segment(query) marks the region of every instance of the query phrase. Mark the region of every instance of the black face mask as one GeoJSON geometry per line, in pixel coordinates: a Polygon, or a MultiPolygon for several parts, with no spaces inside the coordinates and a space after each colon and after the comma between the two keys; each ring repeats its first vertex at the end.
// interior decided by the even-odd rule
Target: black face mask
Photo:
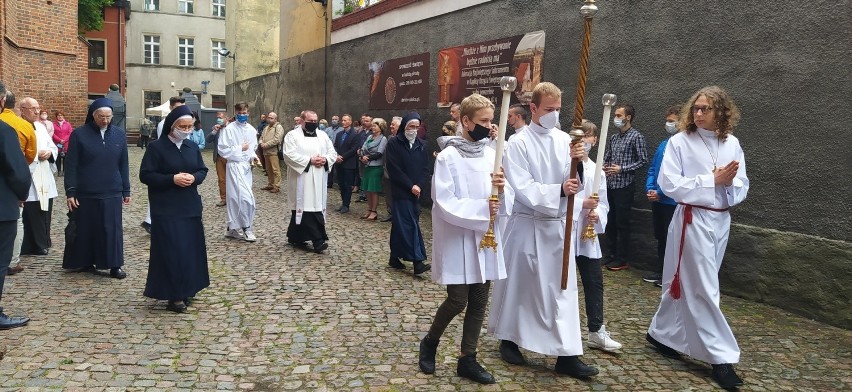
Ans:
{"type": "Polygon", "coordinates": [[[313,122],[305,122],[304,125],[304,130],[309,134],[314,134],[318,128],[318,124],[313,122]]]}
{"type": "Polygon", "coordinates": [[[474,130],[469,131],[469,135],[474,141],[478,141],[483,139],[489,137],[490,129],[483,126],[479,124],[475,124],[474,130]]]}

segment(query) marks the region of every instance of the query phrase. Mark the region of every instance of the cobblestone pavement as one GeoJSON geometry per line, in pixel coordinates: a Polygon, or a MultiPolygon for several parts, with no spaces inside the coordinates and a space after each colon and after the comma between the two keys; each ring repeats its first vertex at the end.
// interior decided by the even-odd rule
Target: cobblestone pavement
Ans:
{"type": "MultiPolygon", "coordinates": [[[[419,373],[416,362],[418,345],[445,293],[440,285],[407,274],[386,267],[389,224],[359,220],[366,206],[356,202],[348,215],[329,213],[330,250],[323,255],[301,252],[286,245],[285,233],[289,217],[283,195],[258,190],[266,181],[257,170],[254,178],[259,211],[255,231],[260,240],[253,244],[224,238],[225,210],[216,206],[215,170],[202,187],[212,284],[198,296],[188,314],[166,312],[164,303],[142,297],[148,257],[148,237],[140,226],[146,207],[144,188],[132,174],[134,200],[124,213],[126,269],[130,277],[121,281],[99,276],[64,272],[60,267],[65,222],[64,209],[59,202],[53,217],[53,248],[49,256],[24,258],[24,272],[8,278],[3,304],[9,314],[25,313],[33,318],[28,327],[0,332],[0,391],[78,390],[83,391],[202,391],[225,390],[268,391],[288,390],[355,391],[583,390],[606,391],[715,390],[707,364],[662,358],[644,343],[644,334],[659,300],[660,290],[639,280],[639,271],[605,272],[607,328],[625,345],[618,356],[587,349],[583,360],[600,367],[600,375],[588,382],[557,376],[551,370],[556,358],[527,353],[532,366],[523,367],[504,364],[497,353],[497,340],[482,333],[479,359],[498,378],[498,384],[483,387],[455,376],[455,361],[461,336],[460,317],[453,322],[441,342],[437,372],[433,377],[419,373]]],[[[852,389],[852,333],[801,318],[767,306],[725,296],[722,304],[744,352],[738,369],[746,382],[745,391],[835,391],[852,389]]],[[[131,173],[138,173],[141,150],[131,148],[131,173]]],[[[426,238],[430,237],[430,218],[427,210],[422,219],[426,238]]],[[[338,206],[339,194],[333,190],[329,199],[330,210],[338,206]]]]}

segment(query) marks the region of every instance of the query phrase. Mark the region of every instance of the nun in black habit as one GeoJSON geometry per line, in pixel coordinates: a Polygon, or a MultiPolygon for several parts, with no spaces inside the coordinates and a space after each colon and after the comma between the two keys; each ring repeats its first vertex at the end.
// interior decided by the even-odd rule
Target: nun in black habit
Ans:
{"type": "Polygon", "coordinates": [[[166,117],[160,139],[150,143],[142,159],[139,176],[142,183],[147,184],[151,211],[151,242],[148,274],[144,295],[151,298],[169,301],[166,309],[180,313],[186,311],[190,298],[209,285],[209,276],[205,238],[202,220],[202,201],[197,189],[206,177],[208,170],[203,161],[198,145],[187,138],[194,130],[192,111],[187,106],[178,106],[166,117]]]}
{"type": "Polygon", "coordinates": [[[73,131],[68,143],[64,184],[70,216],[68,225],[74,225],[74,242],[66,244],[62,268],[78,270],[109,269],[111,278],[124,279],[127,275],[121,268],[124,264],[123,249],[122,206],[131,203],[127,144],[125,130],[111,124],[112,116],[111,99],[102,98],[94,101],[89,108],[85,124],[73,131]]]}

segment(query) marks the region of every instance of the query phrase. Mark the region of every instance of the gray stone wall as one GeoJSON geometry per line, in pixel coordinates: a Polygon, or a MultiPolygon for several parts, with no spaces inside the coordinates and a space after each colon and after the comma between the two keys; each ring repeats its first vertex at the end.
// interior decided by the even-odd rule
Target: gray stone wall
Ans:
{"type": "MultiPolygon", "coordinates": [[[[714,83],[729,90],[744,115],[735,134],[743,144],[751,187],[748,200],[733,211],[734,229],[721,276],[725,292],[772,304],[848,328],[852,327],[848,270],[852,261],[852,182],[846,177],[852,167],[852,143],[848,137],[850,64],[849,48],[851,15],[843,1],[795,2],[791,0],[757,2],[613,0],[598,3],[600,10],[594,20],[585,117],[600,123],[602,109],[599,102],[602,93],[614,93],[636,107],[635,125],[646,135],[650,156],[664,136],[662,124],[666,107],[685,101],[695,90],[714,83]]],[[[582,23],[577,11],[581,2],[557,2],[542,0],[494,1],[451,14],[335,45],[329,49],[329,113],[320,113],[321,118],[346,112],[356,115],[367,111],[368,62],[430,51],[434,66],[438,49],[543,30],[547,33],[543,77],[564,89],[561,123],[571,123],[582,23]]],[[[238,92],[263,110],[277,109],[284,120],[306,107],[323,108],[323,49],[282,61],[281,72],[239,83],[238,92]]],[[[636,265],[641,267],[653,258],[653,237],[642,187],[636,188],[636,265]]],[[[421,111],[433,140],[449,113],[435,106],[437,72],[433,65],[430,76],[433,89],[429,108],[421,111]]],[[[375,116],[390,118],[395,112],[368,111],[375,116]]],[[[636,178],[644,182],[644,169],[636,178]]]]}

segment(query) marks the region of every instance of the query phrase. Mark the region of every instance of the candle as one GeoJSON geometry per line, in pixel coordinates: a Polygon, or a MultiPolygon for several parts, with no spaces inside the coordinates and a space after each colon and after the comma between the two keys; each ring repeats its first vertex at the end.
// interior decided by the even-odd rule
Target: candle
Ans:
{"type": "MultiPolygon", "coordinates": [[[[510,103],[510,94],[515,90],[517,81],[514,77],[506,76],[501,78],[500,82],[500,86],[503,91],[503,96],[501,106],[500,116],[498,124],[498,133],[496,141],[496,150],[494,168],[493,172],[498,173],[502,165],[502,159],[504,148],[506,130],[508,114],[510,103]]],[[[492,196],[498,196],[498,190],[496,186],[492,186],[492,196]]]]}
{"type": "Polygon", "coordinates": [[[596,196],[600,187],[601,176],[608,137],[607,133],[608,133],[609,122],[612,106],[615,105],[617,97],[613,94],[604,94],[602,98],[602,102],[604,106],[603,117],[601,125],[601,130],[600,141],[597,154],[597,161],[595,170],[594,181],[592,191],[596,196]]]}

